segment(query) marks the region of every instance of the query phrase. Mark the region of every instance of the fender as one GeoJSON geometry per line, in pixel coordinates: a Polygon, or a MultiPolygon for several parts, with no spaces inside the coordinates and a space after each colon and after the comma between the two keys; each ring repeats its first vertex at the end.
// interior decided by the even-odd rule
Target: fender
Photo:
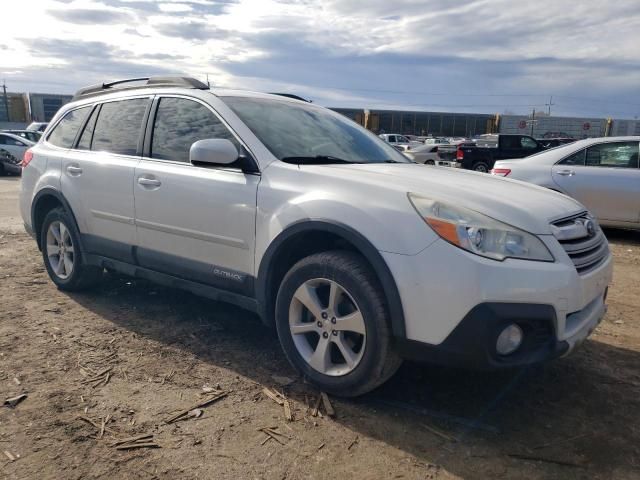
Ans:
{"type": "Polygon", "coordinates": [[[275,265],[274,260],[280,248],[287,240],[293,236],[306,231],[322,231],[331,233],[341,237],[353,245],[362,254],[372,267],[380,282],[386,297],[390,315],[393,335],[399,338],[406,338],[406,333],[404,315],[401,299],[394,279],[385,261],[376,248],[364,236],[354,229],[341,223],[325,219],[306,219],[291,224],[272,241],[261,260],[256,281],[256,299],[258,303],[261,316],[265,322],[271,322],[275,305],[272,299],[268,298],[268,294],[271,290],[270,277],[275,265]]]}

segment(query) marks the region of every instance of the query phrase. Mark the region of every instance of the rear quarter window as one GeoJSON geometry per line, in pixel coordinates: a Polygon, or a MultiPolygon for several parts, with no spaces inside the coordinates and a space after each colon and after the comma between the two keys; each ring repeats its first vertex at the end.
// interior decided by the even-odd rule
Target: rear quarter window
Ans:
{"type": "Polygon", "coordinates": [[[78,132],[78,131],[83,124],[89,112],[91,107],[87,106],[88,107],[82,107],[68,112],[54,128],[48,136],[47,141],[56,146],[63,148],[71,148],[78,132]]]}

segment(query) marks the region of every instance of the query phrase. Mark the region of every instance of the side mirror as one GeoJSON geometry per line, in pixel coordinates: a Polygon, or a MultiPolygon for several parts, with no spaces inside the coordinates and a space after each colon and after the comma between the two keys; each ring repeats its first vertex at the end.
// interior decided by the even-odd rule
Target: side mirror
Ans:
{"type": "Polygon", "coordinates": [[[204,166],[209,165],[228,165],[237,161],[240,155],[235,145],[229,139],[204,139],[195,142],[190,146],[189,159],[192,164],[204,166]]]}

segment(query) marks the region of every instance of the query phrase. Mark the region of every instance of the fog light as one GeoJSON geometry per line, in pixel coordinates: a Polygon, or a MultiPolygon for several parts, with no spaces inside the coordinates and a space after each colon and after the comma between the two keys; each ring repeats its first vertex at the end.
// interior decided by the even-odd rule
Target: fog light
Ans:
{"type": "Polygon", "coordinates": [[[518,349],[522,342],[523,338],[523,331],[517,324],[511,324],[504,329],[497,338],[496,347],[497,353],[501,355],[508,355],[518,349]]]}

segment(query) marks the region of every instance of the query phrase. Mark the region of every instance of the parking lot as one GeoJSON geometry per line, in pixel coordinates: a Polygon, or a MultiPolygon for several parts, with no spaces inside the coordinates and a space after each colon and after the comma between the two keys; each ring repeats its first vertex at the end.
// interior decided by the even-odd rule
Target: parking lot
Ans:
{"type": "Polygon", "coordinates": [[[609,292],[609,311],[597,331],[570,357],[528,370],[499,373],[474,373],[406,363],[392,380],[379,389],[356,400],[331,399],[335,417],[311,415],[319,391],[302,382],[284,358],[275,335],[262,326],[258,318],[237,308],[125,277],[109,275],[98,290],[80,294],[60,293],[48,279],[35,243],[24,231],[17,209],[19,177],[1,177],[0,186],[0,389],[5,399],[25,392],[29,396],[13,408],[0,408],[0,452],[0,471],[3,478],[327,478],[460,478],[599,479],[640,477],[640,331],[638,286],[640,282],[640,232],[607,231],[615,261],[614,280],[609,292]],[[199,402],[205,389],[227,391],[227,396],[180,421],[165,423],[167,418],[199,402]],[[150,434],[160,448],[118,450],[115,439],[150,434]],[[283,408],[263,393],[264,386],[284,393],[291,403],[293,421],[286,421],[283,408]],[[259,429],[267,427],[282,433],[272,438],[259,429]]]}

